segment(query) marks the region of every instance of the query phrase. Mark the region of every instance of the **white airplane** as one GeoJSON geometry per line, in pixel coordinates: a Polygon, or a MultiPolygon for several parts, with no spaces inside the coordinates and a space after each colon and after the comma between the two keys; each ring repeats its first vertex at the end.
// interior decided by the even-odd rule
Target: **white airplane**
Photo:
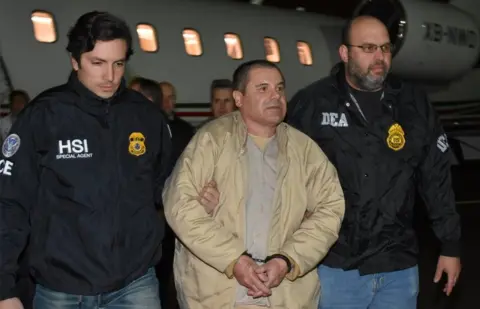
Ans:
{"type": "MultiPolygon", "coordinates": [[[[345,20],[322,15],[225,1],[177,0],[117,0],[113,1],[99,0],[66,1],[60,0],[18,0],[3,1],[0,13],[0,52],[4,76],[14,88],[24,89],[33,97],[45,89],[65,82],[71,68],[66,50],[68,30],[81,14],[93,10],[105,10],[124,18],[132,28],[135,53],[128,65],[128,78],[139,75],[160,81],[167,80],[174,84],[177,90],[178,110],[192,122],[200,121],[208,114],[209,86],[213,79],[230,78],[234,70],[241,62],[252,59],[264,58],[277,63],[286,76],[289,97],[302,87],[327,75],[334,64],[339,61],[337,50],[345,20]]],[[[392,39],[397,47],[393,62],[393,72],[405,78],[414,79],[427,86],[431,100],[444,109],[465,107],[478,109],[480,97],[480,63],[476,65],[480,54],[480,13],[474,17],[469,12],[477,8],[475,0],[452,0],[451,5],[417,0],[364,0],[354,14],[368,14],[380,17],[389,27],[392,39]]],[[[455,117],[451,125],[461,118],[455,117]]],[[[480,123],[476,113],[476,123],[480,123]]]]}

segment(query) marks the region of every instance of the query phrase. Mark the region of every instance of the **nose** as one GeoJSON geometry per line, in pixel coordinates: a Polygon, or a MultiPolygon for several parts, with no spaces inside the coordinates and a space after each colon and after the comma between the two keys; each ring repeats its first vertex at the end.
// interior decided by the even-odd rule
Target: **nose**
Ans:
{"type": "Polygon", "coordinates": [[[383,60],[385,57],[385,55],[381,48],[379,48],[381,47],[377,48],[374,54],[376,60],[377,59],[383,60]]]}
{"type": "Polygon", "coordinates": [[[169,112],[172,110],[173,110],[173,104],[171,100],[167,98],[165,99],[164,100],[162,104],[164,111],[169,112]]]}
{"type": "Polygon", "coordinates": [[[105,73],[105,79],[110,82],[113,82],[115,73],[114,73],[115,71],[113,66],[106,66],[108,67],[106,72],[105,73]]]}
{"type": "Polygon", "coordinates": [[[281,97],[281,91],[277,89],[273,89],[271,94],[271,98],[277,100],[281,97]]]}

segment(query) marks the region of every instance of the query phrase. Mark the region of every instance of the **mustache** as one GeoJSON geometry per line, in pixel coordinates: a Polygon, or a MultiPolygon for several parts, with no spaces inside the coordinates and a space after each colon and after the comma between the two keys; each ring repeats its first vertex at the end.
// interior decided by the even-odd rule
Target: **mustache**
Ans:
{"type": "Polygon", "coordinates": [[[273,101],[269,101],[266,105],[266,108],[275,107],[280,107],[282,104],[280,100],[271,100],[273,101]]]}
{"type": "Polygon", "coordinates": [[[377,60],[377,61],[369,66],[369,70],[370,70],[375,66],[382,66],[384,70],[385,68],[386,70],[387,65],[386,64],[383,60],[377,60]]]}

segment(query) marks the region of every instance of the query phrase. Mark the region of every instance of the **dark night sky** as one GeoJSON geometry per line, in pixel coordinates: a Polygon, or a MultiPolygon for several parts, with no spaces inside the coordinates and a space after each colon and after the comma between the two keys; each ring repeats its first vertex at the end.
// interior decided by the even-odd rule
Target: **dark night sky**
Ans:
{"type": "MultiPolygon", "coordinates": [[[[264,0],[264,5],[270,5],[279,7],[288,8],[294,9],[298,7],[303,7],[306,11],[322,13],[322,14],[335,16],[348,18],[351,14],[360,1],[358,0],[264,0]]],[[[249,2],[248,0],[243,2],[249,2]]]]}
{"type": "MultiPolygon", "coordinates": [[[[361,1],[359,0],[264,0],[264,5],[268,5],[286,8],[294,9],[298,7],[303,7],[307,11],[311,12],[315,12],[327,15],[349,18],[355,8],[361,1]]],[[[437,2],[441,2],[448,3],[448,0],[431,0],[437,2]]],[[[242,2],[250,2],[250,0],[236,0],[242,2]]]]}

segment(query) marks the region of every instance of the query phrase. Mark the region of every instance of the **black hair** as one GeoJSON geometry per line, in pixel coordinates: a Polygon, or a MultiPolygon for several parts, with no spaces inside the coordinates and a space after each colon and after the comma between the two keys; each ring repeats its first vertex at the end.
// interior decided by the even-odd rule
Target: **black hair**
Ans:
{"type": "Polygon", "coordinates": [[[213,98],[213,96],[214,90],[219,89],[233,89],[233,85],[231,81],[228,79],[216,79],[212,81],[210,89],[210,97],[213,98]]]}
{"type": "Polygon", "coordinates": [[[128,86],[130,88],[134,85],[139,83],[141,79],[142,79],[144,78],[140,76],[136,76],[132,78],[129,83],[128,86]]]}
{"type": "Polygon", "coordinates": [[[29,103],[30,99],[30,98],[27,92],[26,91],[17,89],[10,92],[9,97],[9,105],[11,106],[15,97],[20,96],[24,98],[27,104],[29,103]]]}
{"type": "Polygon", "coordinates": [[[80,58],[81,54],[92,51],[94,49],[96,41],[111,41],[117,39],[122,39],[126,41],[127,45],[127,49],[126,60],[128,60],[133,53],[132,44],[132,36],[129,28],[125,21],[107,12],[92,11],[81,16],[70,30],[68,34],[68,44],[66,49],[79,64],[80,66],[80,58]]]}
{"type": "Polygon", "coordinates": [[[153,103],[158,105],[161,106],[163,101],[163,94],[160,85],[156,81],[149,79],[141,77],[136,77],[132,82],[132,84],[138,84],[139,86],[139,91],[146,96],[150,97],[152,99],[153,103]]]}
{"type": "Polygon", "coordinates": [[[285,79],[283,74],[277,65],[267,60],[260,59],[258,60],[254,60],[243,63],[236,69],[233,75],[233,89],[240,92],[244,93],[248,82],[249,76],[250,71],[255,68],[269,68],[276,69],[280,74],[285,83],[285,79]]]}

